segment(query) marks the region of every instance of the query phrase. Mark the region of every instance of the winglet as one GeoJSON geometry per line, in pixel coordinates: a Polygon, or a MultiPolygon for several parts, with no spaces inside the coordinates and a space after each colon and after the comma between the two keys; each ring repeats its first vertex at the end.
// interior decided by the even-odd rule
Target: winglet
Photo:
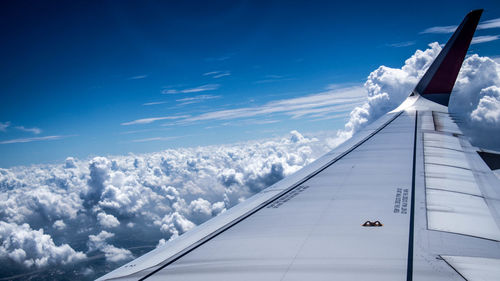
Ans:
{"type": "Polygon", "coordinates": [[[445,106],[448,106],[450,96],[458,74],[481,16],[483,9],[475,10],[468,13],[460,25],[419,82],[411,95],[420,95],[430,100],[445,106]]]}

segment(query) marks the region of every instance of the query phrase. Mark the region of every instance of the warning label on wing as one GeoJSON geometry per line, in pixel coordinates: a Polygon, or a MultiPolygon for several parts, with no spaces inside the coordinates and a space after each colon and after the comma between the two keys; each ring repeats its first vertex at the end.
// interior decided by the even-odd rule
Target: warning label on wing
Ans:
{"type": "Polygon", "coordinates": [[[396,190],[396,194],[394,202],[394,208],[393,213],[407,214],[408,210],[408,201],[409,189],[397,188],[396,190]]]}

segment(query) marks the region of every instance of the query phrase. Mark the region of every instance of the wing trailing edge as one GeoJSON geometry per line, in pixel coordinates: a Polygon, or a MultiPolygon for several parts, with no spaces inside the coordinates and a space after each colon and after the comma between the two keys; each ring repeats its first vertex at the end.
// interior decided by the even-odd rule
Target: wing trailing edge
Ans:
{"type": "Polygon", "coordinates": [[[427,99],[442,105],[448,106],[449,101],[452,90],[473,36],[483,11],[482,9],[474,10],[467,14],[462,22],[421,79],[411,95],[421,95],[427,99]]]}

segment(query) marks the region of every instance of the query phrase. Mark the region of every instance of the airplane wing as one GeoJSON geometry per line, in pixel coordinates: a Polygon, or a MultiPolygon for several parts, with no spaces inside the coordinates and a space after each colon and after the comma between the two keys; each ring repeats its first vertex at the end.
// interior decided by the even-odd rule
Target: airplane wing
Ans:
{"type": "Polygon", "coordinates": [[[468,14],[412,93],[402,105],[365,128],[349,140],[313,163],[216,217],[200,225],[177,238],[105,275],[97,280],[385,280],[500,280],[500,182],[460,130],[448,112],[448,102],[455,81],[483,10],[476,10],[468,14]]]}

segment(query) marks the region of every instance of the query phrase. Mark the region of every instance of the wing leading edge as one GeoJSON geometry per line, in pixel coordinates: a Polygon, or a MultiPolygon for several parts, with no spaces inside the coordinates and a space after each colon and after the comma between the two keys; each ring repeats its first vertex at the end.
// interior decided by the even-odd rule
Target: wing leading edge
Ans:
{"type": "Polygon", "coordinates": [[[97,280],[235,280],[414,280],[463,280],[462,276],[468,276],[467,280],[478,280],[484,276],[494,276],[500,261],[500,193],[494,188],[498,181],[461,132],[449,115],[446,107],[456,78],[479,20],[482,10],[476,10],[468,14],[406,101],[397,109],[369,125],[345,143],[298,172],[284,179],[242,203],[145,255],[105,275],[97,280]],[[366,221],[381,222],[371,226],[366,221]]]}

